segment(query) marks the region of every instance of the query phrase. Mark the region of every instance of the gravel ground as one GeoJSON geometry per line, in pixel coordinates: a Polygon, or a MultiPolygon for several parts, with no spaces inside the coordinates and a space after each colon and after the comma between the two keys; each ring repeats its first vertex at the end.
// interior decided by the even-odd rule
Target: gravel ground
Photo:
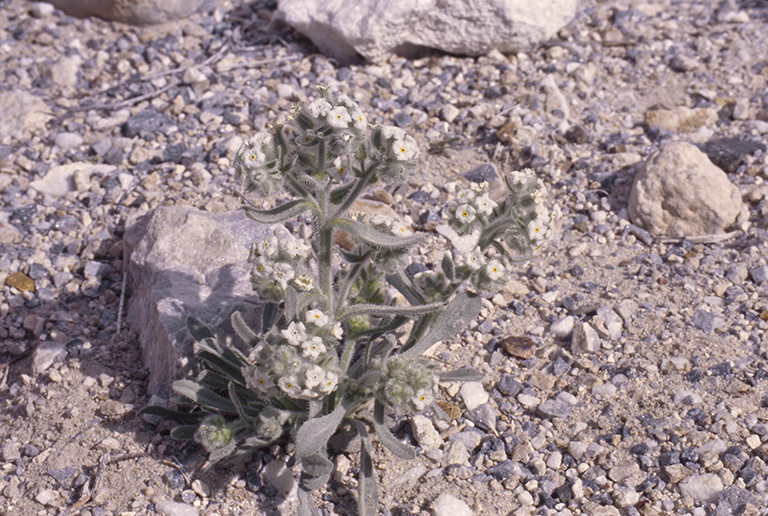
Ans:
{"type": "MultiPolygon", "coordinates": [[[[557,237],[538,262],[522,265],[503,290],[485,301],[482,315],[460,337],[432,348],[434,360],[475,367],[486,373],[483,385],[444,385],[442,396],[458,417],[448,425],[423,418],[397,422],[396,433],[422,450],[415,462],[404,463],[377,446],[384,515],[457,515],[435,500],[446,492],[465,502],[475,515],[685,515],[768,514],[768,264],[768,86],[768,5],[764,2],[584,1],[577,20],[536,51],[511,57],[495,53],[476,59],[437,55],[339,67],[290,30],[267,28],[272,3],[222,4],[168,27],[133,28],[97,20],[79,20],[21,0],[0,0],[0,475],[0,515],[147,516],[157,514],[252,515],[293,514],[296,502],[262,479],[264,465],[285,451],[273,448],[242,470],[197,473],[204,456],[197,446],[172,441],[167,423],[151,424],[134,415],[147,401],[146,380],[135,333],[121,321],[123,231],[129,215],[163,205],[191,205],[214,213],[240,207],[231,159],[242,139],[285,116],[291,103],[308,98],[318,83],[345,92],[360,103],[372,123],[397,124],[412,133],[422,149],[422,168],[407,182],[370,193],[435,236],[413,256],[418,263],[434,263],[444,245],[435,231],[454,185],[526,166],[537,170],[563,214],[557,237]],[[626,206],[637,165],[670,138],[699,143],[741,191],[749,212],[725,239],[656,239],[628,223],[626,206]],[[56,178],[65,175],[76,167],[71,184],[56,178]]],[[[318,497],[325,515],[354,515],[358,454],[340,453],[333,482],[318,497]]]]}

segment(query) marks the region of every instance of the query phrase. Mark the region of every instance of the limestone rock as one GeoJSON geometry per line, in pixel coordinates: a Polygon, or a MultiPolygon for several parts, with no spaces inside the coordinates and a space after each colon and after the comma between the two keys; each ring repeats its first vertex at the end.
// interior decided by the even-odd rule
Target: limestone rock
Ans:
{"type": "Polygon", "coordinates": [[[736,220],[742,206],[741,195],[737,187],[730,183],[725,173],[713,164],[697,147],[685,142],[670,142],[648,159],[637,174],[630,195],[628,210],[633,222],[656,236],[673,236],[677,237],[716,234],[721,233],[736,220]]]}
{"type": "Polygon", "coordinates": [[[192,367],[193,341],[186,327],[187,317],[191,315],[203,322],[222,340],[232,335],[230,316],[235,311],[240,311],[247,323],[258,330],[261,317],[261,307],[249,281],[250,265],[247,261],[251,244],[275,230],[279,236],[287,235],[287,230],[281,225],[269,226],[255,223],[242,212],[209,213],[186,207],[162,207],[129,219],[124,239],[133,289],[128,305],[128,321],[139,336],[143,357],[150,373],[148,389],[150,395],[167,393],[177,373],[188,373],[192,367]]]}
{"type": "Polygon", "coordinates": [[[40,193],[58,197],[63,196],[72,191],[77,191],[73,180],[76,172],[89,178],[93,175],[103,176],[115,170],[114,165],[96,164],[85,162],[74,162],[56,166],[52,168],[41,178],[31,182],[30,186],[40,193]]]}
{"type": "Polygon", "coordinates": [[[78,17],[96,16],[109,20],[139,25],[156,24],[186,17],[196,11],[202,4],[204,0],[49,0],[53,5],[70,15],[78,17]]]}
{"type": "Polygon", "coordinates": [[[46,129],[46,122],[52,118],[50,111],[42,100],[26,91],[19,89],[14,89],[0,95],[0,143],[7,138],[21,139],[24,131],[33,132],[46,129]]]}
{"type": "Polygon", "coordinates": [[[416,2],[405,0],[280,0],[272,21],[285,22],[311,39],[323,53],[342,62],[354,61],[359,54],[371,61],[389,52],[412,54],[422,48],[432,48],[455,54],[478,56],[496,49],[505,53],[514,53],[550,38],[575,17],[577,0],[544,0],[536,2],[527,2],[520,0],[479,0],[472,2],[460,0],[427,0],[416,2]]]}

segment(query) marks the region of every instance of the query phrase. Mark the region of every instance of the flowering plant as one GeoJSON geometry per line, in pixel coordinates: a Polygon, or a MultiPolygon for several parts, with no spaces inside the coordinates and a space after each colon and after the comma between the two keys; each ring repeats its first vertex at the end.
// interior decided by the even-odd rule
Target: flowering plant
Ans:
{"type": "Polygon", "coordinates": [[[246,191],[266,196],[285,188],[297,198],[266,212],[247,207],[246,213],[259,223],[274,224],[309,213],[295,235],[273,233],[252,246],[252,286],[265,303],[262,326],[258,333],[247,326],[238,312],[232,315],[232,326],[245,344],[247,353],[219,342],[205,326],[191,317],[188,322],[202,370],[195,380],[180,380],[173,385],[178,394],[202,408],[202,412],[182,413],[149,406],[143,411],[196,424],[175,427],[173,436],[198,440],[209,453],[209,463],[243,460],[258,448],[289,440],[294,446],[290,465],[300,461],[299,515],[317,515],[310,493],[328,482],[333,468],[325,450],[329,439],[344,421],[350,422],[362,438],[359,503],[360,515],[376,515],[378,491],[370,453],[369,428],[398,458],[413,459],[415,450],[395,437],[386,426],[386,410],[410,415],[431,407],[436,414],[445,416],[434,402],[439,381],[480,380],[483,375],[469,368],[439,373],[421,354],[434,344],[458,334],[481,310],[481,299],[467,288],[485,290],[504,283],[514,257],[530,254],[552,235],[552,218],[543,205],[544,187],[532,172],[514,173],[508,179],[509,197],[499,204],[489,197],[487,184],[458,192],[450,210],[452,224],[459,233],[472,236],[474,249],[467,253],[444,254],[440,266],[411,275],[405,272],[409,250],[424,239],[402,223],[385,216],[348,217],[353,203],[372,182],[399,182],[415,167],[419,152],[414,139],[397,127],[370,126],[358,105],[346,96],[319,89],[320,99],[292,108],[288,125],[276,125],[245,142],[234,160],[246,191]],[[387,284],[403,296],[400,304],[390,299],[387,284]],[[349,236],[347,246],[334,243],[341,232],[349,236]]]}

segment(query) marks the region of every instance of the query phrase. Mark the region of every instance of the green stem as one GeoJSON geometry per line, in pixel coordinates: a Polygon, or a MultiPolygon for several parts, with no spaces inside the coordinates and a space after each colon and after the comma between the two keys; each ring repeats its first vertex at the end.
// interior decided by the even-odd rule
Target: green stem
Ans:
{"type": "Polygon", "coordinates": [[[352,190],[347,196],[342,204],[334,214],[332,218],[336,219],[341,217],[349,208],[367,186],[375,174],[379,163],[372,163],[368,169],[364,172],[363,176],[357,182],[352,190]]]}
{"type": "Polygon", "coordinates": [[[344,349],[340,361],[340,365],[345,377],[349,367],[356,344],[356,339],[347,339],[344,345],[344,349]]]}
{"type": "Polygon", "coordinates": [[[330,218],[328,213],[330,202],[330,187],[326,186],[323,190],[320,201],[320,214],[315,220],[317,227],[314,228],[318,236],[318,254],[317,258],[320,287],[323,294],[327,300],[327,308],[329,315],[333,316],[334,311],[333,287],[331,262],[332,258],[331,249],[333,241],[333,226],[329,224],[330,218]]]}
{"type": "MultiPolygon", "coordinates": [[[[362,269],[369,261],[373,251],[369,250],[361,259],[361,260],[352,267],[349,273],[337,295],[337,301],[338,299],[336,310],[343,308],[346,304],[346,300],[349,290],[362,269]]],[[[334,313],[334,317],[338,316],[334,313]]]]}

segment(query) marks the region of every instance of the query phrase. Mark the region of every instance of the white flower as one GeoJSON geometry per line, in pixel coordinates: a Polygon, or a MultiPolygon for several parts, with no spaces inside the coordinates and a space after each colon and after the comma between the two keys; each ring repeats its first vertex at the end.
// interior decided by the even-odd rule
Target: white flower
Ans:
{"type": "Polygon", "coordinates": [[[416,394],[411,400],[417,410],[422,410],[432,403],[433,399],[432,390],[424,388],[419,390],[416,394]]]}
{"type": "Polygon", "coordinates": [[[318,393],[310,389],[306,389],[302,390],[301,395],[300,395],[302,399],[309,399],[318,397],[318,393]]]}
{"type": "Polygon", "coordinates": [[[288,281],[294,278],[295,272],[291,265],[284,263],[277,263],[274,267],[272,276],[275,281],[278,282],[283,289],[287,288],[288,281]]]}
{"type": "Polygon", "coordinates": [[[400,236],[407,236],[412,234],[412,232],[407,226],[402,223],[398,221],[394,221],[390,227],[393,234],[400,236]]]}
{"type": "Polygon", "coordinates": [[[493,209],[497,207],[497,203],[491,199],[487,194],[483,194],[482,196],[478,197],[474,203],[478,212],[485,215],[491,215],[493,209]]]}
{"type": "Polygon", "coordinates": [[[326,372],[324,380],[321,383],[319,387],[320,392],[326,394],[331,393],[336,387],[338,383],[338,375],[332,372],[326,372]]]}
{"type": "Polygon", "coordinates": [[[485,263],[485,257],[482,252],[478,245],[475,249],[466,255],[465,254],[464,260],[465,264],[472,270],[479,270],[485,263]]]}
{"type": "Polygon", "coordinates": [[[299,346],[307,337],[306,333],[306,329],[303,323],[299,322],[291,322],[286,329],[281,330],[281,333],[291,346],[299,346]]]}
{"type": "Polygon", "coordinates": [[[532,242],[537,244],[544,241],[546,237],[547,230],[541,219],[537,217],[538,218],[533,220],[527,225],[528,235],[529,238],[532,242]]]}
{"type": "Polygon", "coordinates": [[[269,237],[258,243],[258,250],[261,255],[267,257],[273,257],[278,253],[279,249],[278,238],[274,235],[269,237]]]}
{"type": "Polygon", "coordinates": [[[329,317],[319,310],[315,309],[313,310],[309,310],[306,314],[306,322],[311,323],[319,327],[323,327],[327,325],[329,321],[329,317]]]}
{"type": "Polygon", "coordinates": [[[312,290],[313,286],[313,281],[311,277],[306,275],[300,275],[294,279],[294,283],[296,287],[299,291],[306,292],[312,290]]]}
{"type": "Polygon", "coordinates": [[[263,256],[259,256],[256,261],[254,268],[254,273],[261,278],[265,278],[270,276],[273,272],[273,263],[267,258],[263,256]]]}
{"type": "Polygon", "coordinates": [[[325,347],[321,338],[317,336],[314,336],[307,340],[301,345],[302,351],[302,355],[307,358],[315,360],[322,354],[326,352],[326,347],[325,347]]]}
{"type": "Polygon", "coordinates": [[[243,154],[243,165],[246,170],[252,170],[257,168],[261,166],[265,163],[266,159],[266,155],[258,148],[251,148],[246,150],[243,154]]]}
{"type": "Polygon", "coordinates": [[[323,99],[316,99],[309,104],[306,108],[307,112],[311,117],[316,118],[322,116],[326,116],[332,109],[332,105],[323,99]]]}
{"type": "Polygon", "coordinates": [[[502,277],[505,272],[504,266],[498,260],[494,259],[486,264],[485,271],[490,279],[493,281],[497,281],[502,277]]]}
{"type": "Polygon", "coordinates": [[[476,212],[475,208],[467,204],[463,204],[456,207],[455,216],[457,220],[464,224],[469,224],[475,220],[476,216],[476,212]]]}
{"type": "Polygon", "coordinates": [[[456,203],[467,203],[475,198],[475,192],[470,189],[462,189],[457,191],[456,196],[456,203]]]}
{"type": "Polygon", "coordinates": [[[347,109],[343,106],[339,106],[330,110],[326,116],[326,120],[329,126],[336,128],[347,128],[352,119],[347,109]]]}
{"type": "Polygon", "coordinates": [[[290,396],[294,397],[298,396],[302,392],[295,377],[291,376],[283,377],[278,380],[278,387],[283,391],[290,396]]]}
{"type": "Polygon", "coordinates": [[[341,93],[336,96],[336,103],[339,105],[344,106],[351,109],[358,108],[358,104],[352,100],[349,96],[343,93],[341,93]]]}
{"type": "Polygon", "coordinates": [[[354,128],[361,131],[365,130],[367,128],[368,124],[366,116],[363,113],[358,107],[352,107],[350,110],[350,116],[352,120],[354,128]]]}
{"type": "Polygon", "coordinates": [[[341,340],[341,339],[343,335],[343,330],[340,322],[336,322],[331,330],[331,333],[336,339],[341,340]]]}
{"type": "Polygon", "coordinates": [[[305,373],[305,386],[310,389],[320,384],[324,380],[325,376],[325,371],[321,366],[314,365],[308,369],[305,373]]]}
{"type": "Polygon", "coordinates": [[[332,164],[334,168],[337,175],[342,177],[344,176],[346,171],[346,167],[345,167],[341,157],[336,157],[332,164]]]}
{"type": "Polygon", "coordinates": [[[256,389],[264,393],[268,392],[271,388],[275,386],[274,382],[270,379],[268,375],[257,368],[254,367],[252,372],[246,376],[246,382],[249,387],[256,389]]]}
{"type": "Polygon", "coordinates": [[[310,249],[311,249],[304,239],[298,238],[290,237],[280,241],[279,245],[284,254],[292,258],[307,258],[310,249]]]}
{"type": "Polygon", "coordinates": [[[410,161],[418,157],[419,153],[415,140],[410,135],[405,135],[405,137],[401,139],[395,139],[392,144],[392,148],[396,161],[410,161]]]}

